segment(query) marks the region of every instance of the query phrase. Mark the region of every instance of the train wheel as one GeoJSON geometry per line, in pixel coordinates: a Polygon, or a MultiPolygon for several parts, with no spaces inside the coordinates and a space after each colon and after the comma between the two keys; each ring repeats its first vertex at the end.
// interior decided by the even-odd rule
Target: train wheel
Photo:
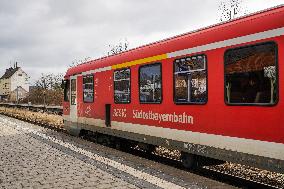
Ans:
{"type": "Polygon", "coordinates": [[[131,145],[130,141],[126,139],[117,139],[116,141],[115,148],[119,150],[125,151],[126,152],[130,149],[131,145]]]}
{"type": "Polygon", "coordinates": [[[156,150],[156,146],[150,144],[148,145],[147,146],[146,153],[150,155],[151,154],[156,150]]]}
{"type": "Polygon", "coordinates": [[[197,160],[195,155],[194,154],[190,154],[185,152],[181,152],[181,161],[183,166],[188,169],[193,169],[195,168],[197,164],[197,160]]]}
{"type": "Polygon", "coordinates": [[[123,145],[120,139],[118,138],[116,138],[114,146],[117,150],[122,150],[122,145],[123,145]]]}

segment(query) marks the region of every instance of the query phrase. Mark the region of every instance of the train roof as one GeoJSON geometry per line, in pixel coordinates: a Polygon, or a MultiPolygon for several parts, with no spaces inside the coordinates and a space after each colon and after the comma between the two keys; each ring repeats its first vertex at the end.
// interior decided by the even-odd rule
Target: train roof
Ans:
{"type": "Polygon", "coordinates": [[[118,54],[112,55],[89,61],[74,67],[69,68],[65,76],[66,77],[79,74],[91,70],[112,66],[116,64],[122,64],[125,62],[130,62],[136,60],[144,59],[148,57],[158,56],[165,53],[169,53],[184,49],[189,48],[195,47],[238,37],[273,29],[280,28],[284,26],[284,4],[279,6],[275,7],[254,13],[238,18],[200,29],[179,35],[162,40],[152,43],[128,50],[118,54]]]}

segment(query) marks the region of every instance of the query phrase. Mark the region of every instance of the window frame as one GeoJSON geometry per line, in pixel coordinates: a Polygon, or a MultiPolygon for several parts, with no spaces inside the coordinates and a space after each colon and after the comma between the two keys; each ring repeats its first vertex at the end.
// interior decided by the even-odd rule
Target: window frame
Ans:
{"type": "Polygon", "coordinates": [[[126,68],[117,69],[113,71],[113,99],[115,104],[130,104],[131,102],[131,95],[132,97],[131,93],[132,89],[131,91],[131,68],[129,67],[124,67],[126,68]],[[115,99],[115,72],[118,71],[127,70],[128,68],[130,72],[129,83],[129,87],[130,91],[129,96],[129,101],[127,102],[116,102],[115,99]]]}
{"type": "Polygon", "coordinates": [[[139,66],[138,73],[138,87],[139,93],[138,91],[139,99],[139,103],[142,104],[162,104],[163,100],[163,84],[162,69],[162,63],[160,62],[154,62],[156,63],[152,63],[139,66]],[[156,66],[154,65],[159,65],[160,67],[161,84],[161,98],[160,102],[141,102],[140,95],[141,91],[140,90],[140,72],[142,68],[147,67],[156,66]]]}
{"type": "Polygon", "coordinates": [[[69,79],[65,79],[64,82],[65,82],[64,85],[64,92],[63,90],[64,94],[64,100],[63,98],[64,102],[70,102],[71,98],[70,100],[71,96],[71,80],[69,79]],[[69,99],[65,98],[68,96],[66,96],[68,91],[66,88],[66,86],[69,86],[69,99]]]}
{"type": "Polygon", "coordinates": [[[82,80],[82,87],[83,101],[85,103],[93,103],[94,101],[94,74],[86,74],[88,75],[83,75],[82,80]],[[92,76],[93,80],[92,85],[93,83],[93,97],[92,101],[89,102],[85,101],[84,96],[84,77],[90,77],[88,76],[92,76]]]}
{"type": "Polygon", "coordinates": [[[224,101],[225,105],[230,106],[249,106],[256,107],[260,106],[265,107],[272,107],[277,105],[279,101],[279,71],[278,64],[279,60],[278,53],[278,44],[276,41],[272,40],[271,41],[267,41],[255,43],[251,43],[240,46],[240,45],[230,48],[226,49],[223,55],[223,63],[224,73],[223,71],[224,77],[224,101]],[[267,103],[228,103],[226,99],[226,77],[225,72],[226,64],[225,66],[226,53],[233,50],[245,48],[258,46],[262,45],[266,45],[264,44],[271,44],[275,45],[275,60],[276,78],[276,87],[277,89],[276,94],[276,98],[274,103],[273,104],[267,103]]]}
{"type": "Polygon", "coordinates": [[[175,105],[206,105],[208,102],[208,61],[207,56],[204,52],[203,54],[195,54],[184,56],[182,56],[173,60],[173,101],[175,105]],[[205,64],[206,78],[206,101],[204,102],[176,102],[175,97],[176,93],[175,86],[175,61],[180,59],[183,58],[191,57],[195,57],[197,56],[204,56],[205,60],[205,64]]]}
{"type": "Polygon", "coordinates": [[[77,79],[70,79],[70,105],[72,106],[77,105],[78,102],[77,101],[78,96],[77,91],[77,79]],[[76,93],[75,97],[76,97],[74,102],[72,102],[72,81],[75,81],[75,93],[76,93]]]}

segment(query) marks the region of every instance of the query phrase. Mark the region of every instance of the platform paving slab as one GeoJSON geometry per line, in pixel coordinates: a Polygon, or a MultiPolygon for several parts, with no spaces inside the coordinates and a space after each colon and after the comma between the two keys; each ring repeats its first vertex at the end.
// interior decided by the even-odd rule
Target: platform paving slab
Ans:
{"type": "Polygon", "coordinates": [[[124,188],[128,189],[143,188],[206,188],[235,188],[225,184],[207,179],[204,183],[200,177],[174,170],[175,173],[171,174],[172,168],[164,168],[163,166],[153,162],[149,163],[145,159],[137,157],[109,148],[75,137],[63,133],[57,132],[12,118],[0,115],[0,188],[100,188],[124,188]]]}

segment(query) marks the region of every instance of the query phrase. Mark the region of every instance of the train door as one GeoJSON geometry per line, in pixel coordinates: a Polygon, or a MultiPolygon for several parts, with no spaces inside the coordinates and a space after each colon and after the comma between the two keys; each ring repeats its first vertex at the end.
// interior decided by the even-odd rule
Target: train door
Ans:
{"type": "Polygon", "coordinates": [[[71,89],[70,93],[71,95],[70,106],[70,121],[74,123],[75,122],[76,124],[77,120],[77,76],[73,76],[69,78],[71,79],[70,86],[70,91],[71,89]]]}
{"type": "Polygon", "coordinates": [[[105,104],[105,125],[108,127],[112,126],[111,125],[111,105],[109,104],[105,104]]]}

